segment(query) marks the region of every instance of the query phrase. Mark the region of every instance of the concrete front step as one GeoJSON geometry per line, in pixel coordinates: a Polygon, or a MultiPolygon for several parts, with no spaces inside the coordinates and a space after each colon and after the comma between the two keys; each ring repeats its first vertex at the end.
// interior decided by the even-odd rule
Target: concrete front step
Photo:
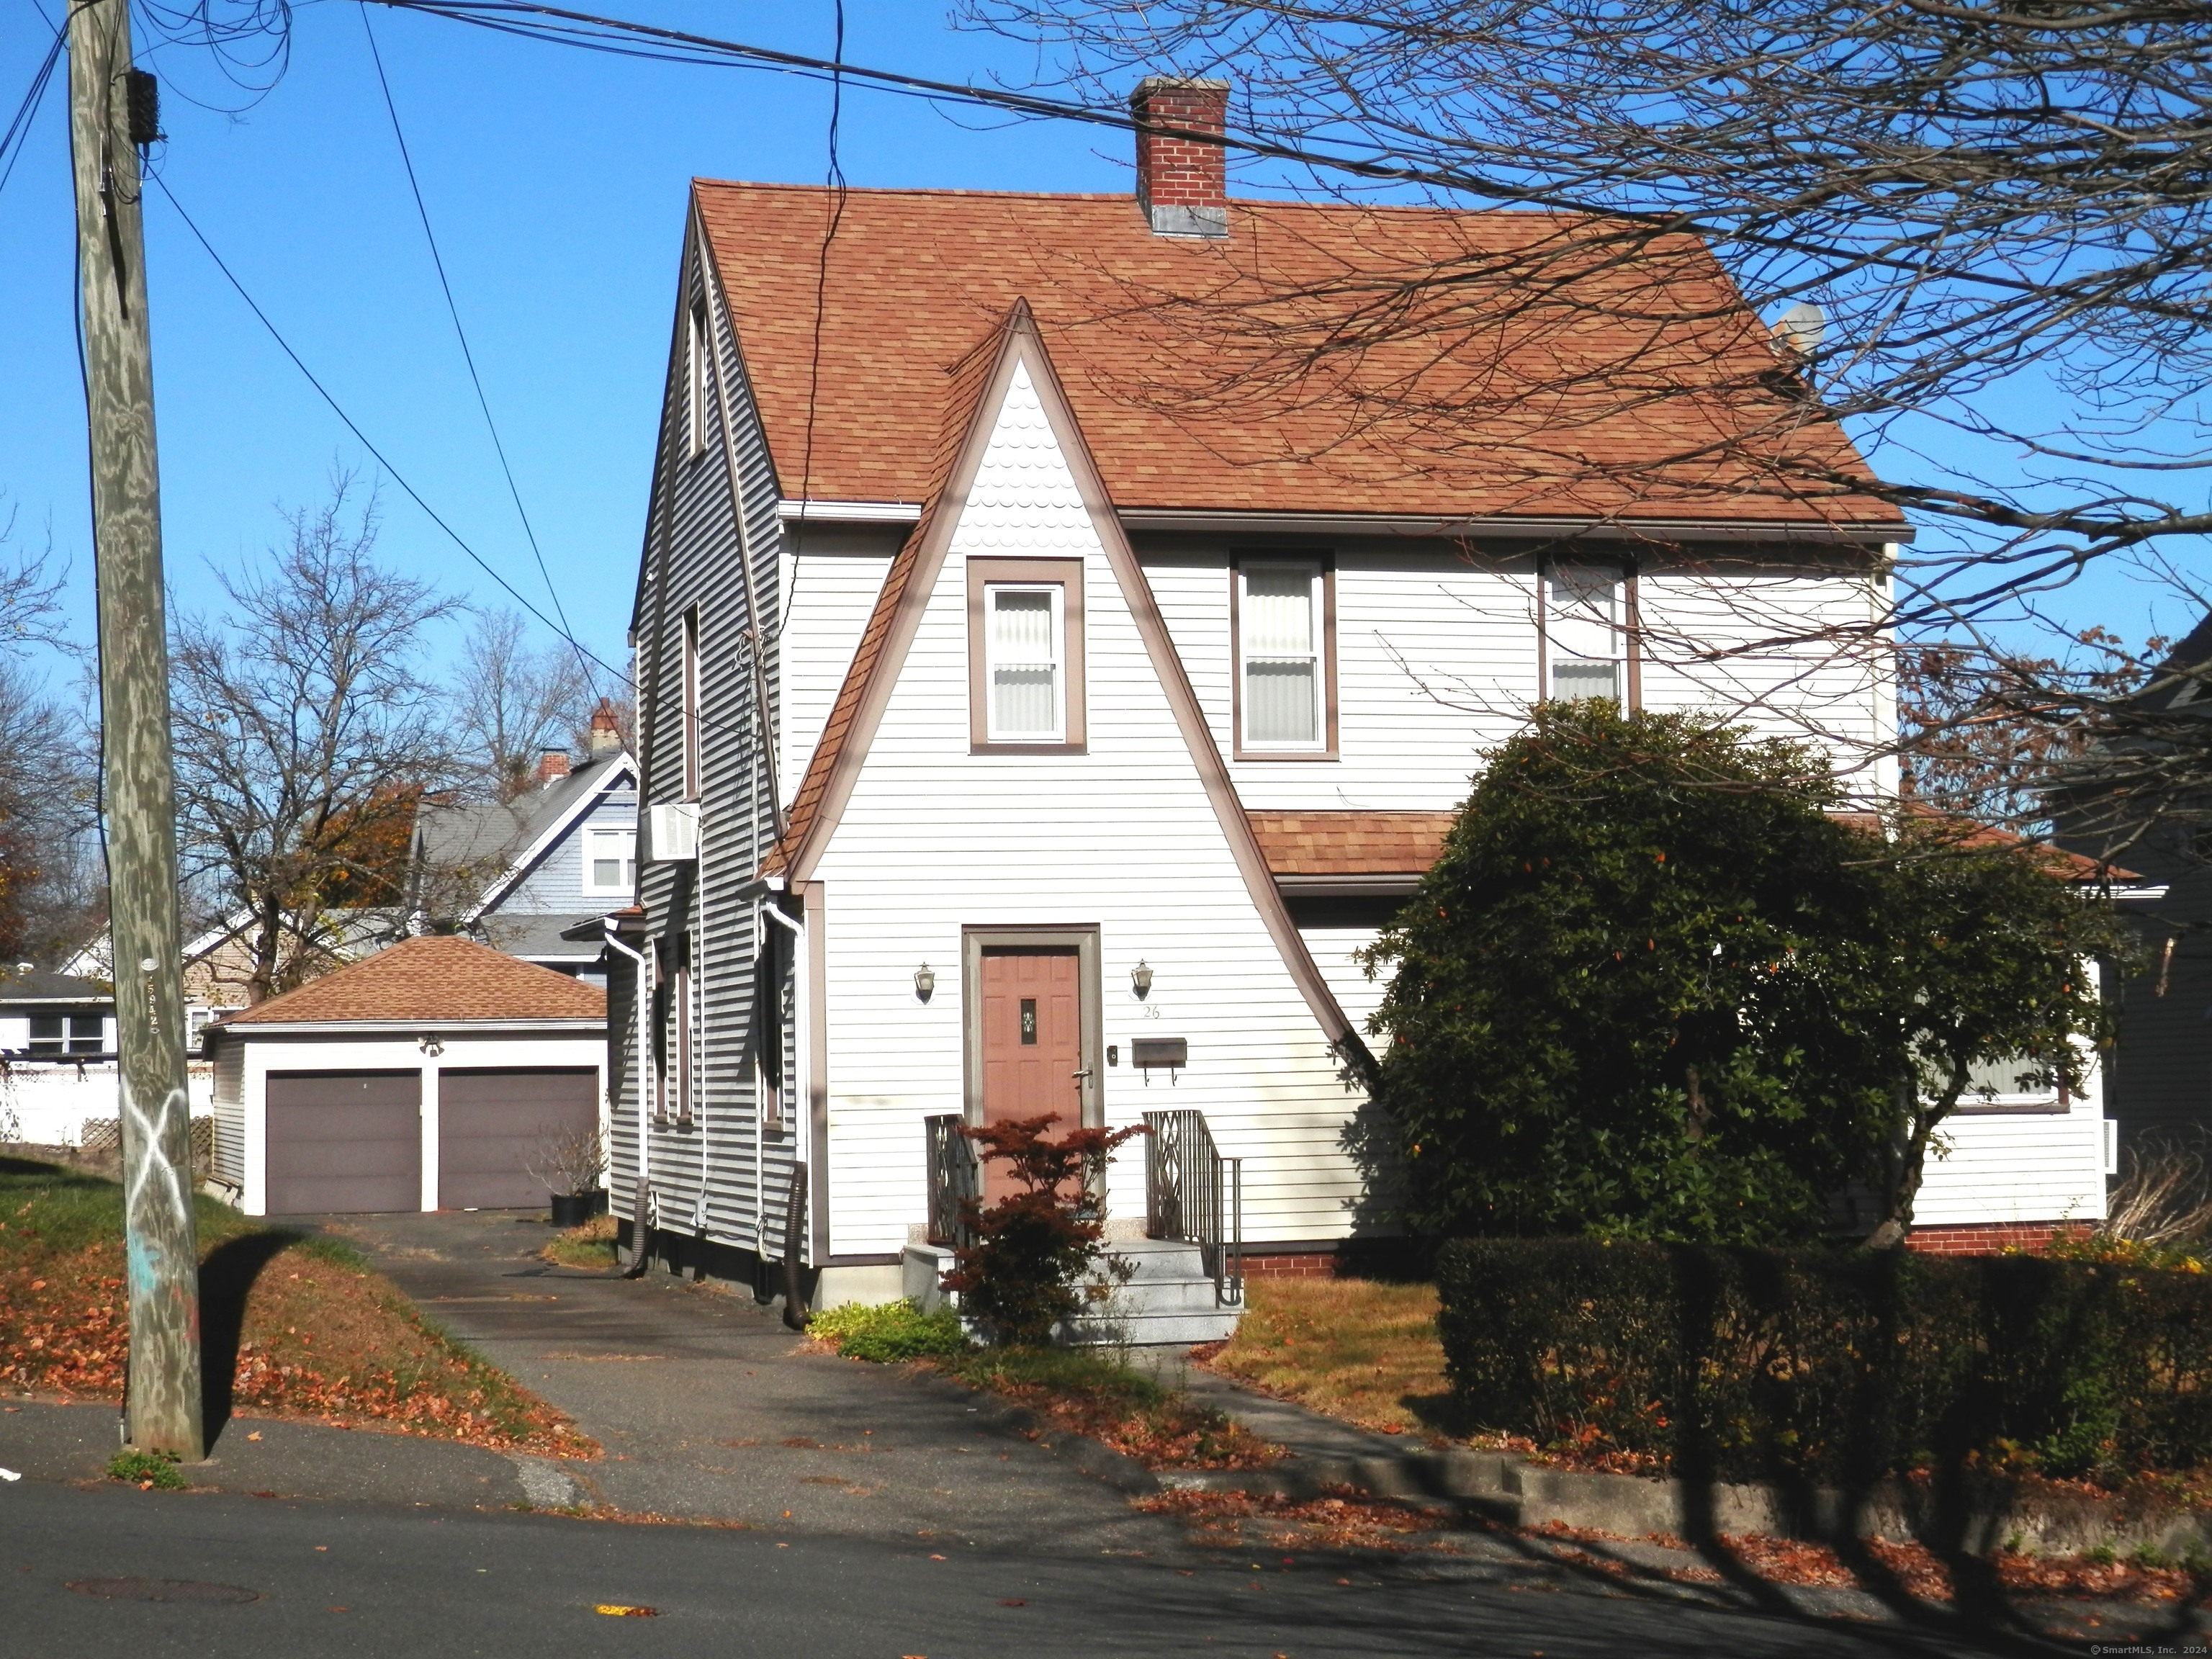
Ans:
{"type": "MultiPolygon", "coordinates": [[[[1234,1334],[1242,1308],[1221,1306],[1213,1280],[1201,1273],[1202,1255],[1197,1246],[1176,1241],[1142,1240],[1117,1243],[1109,1247],[1108,1259],[1129,1271],[1125,1283],[1110,1274],[1113,1289],[1105,1307],[1080,1316],[1066,1327],[1066,1339],[1074,1343],[1192,1344],[1224,1340],[1234,1334]]],[[[955,1299],[941,1289],[942,1277],[954,1265],[951,1249],[926,1243],[908,1243],[902,1255],[903,1292],[930,1309],[955,1299]]]]}

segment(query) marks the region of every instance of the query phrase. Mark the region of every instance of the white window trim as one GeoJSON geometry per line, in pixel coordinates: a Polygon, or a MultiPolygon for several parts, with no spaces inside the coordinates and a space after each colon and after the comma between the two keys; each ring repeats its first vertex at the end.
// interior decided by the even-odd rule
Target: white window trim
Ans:
{"type": "MultiPolygon", "coordinates": [[[[1239,560],[1236,574],[1238,588],[1238,638],[1235,641],[1241,722],[1239,749],[1249,754],[1291,754],[1325,753],[1328,749],[1329,638],[1324,614],[1324,568],[1318,560],[1269,557],[1239,560]],[[1314,738],[1304,741],[1255,738],[1251,728],[1255,701],[1250,693],[1249,668],[1255,657],[1246,647],[1245,636],[1251,605],[1248,577],[1252,571],[1297,571],[1309,577],[1310,634],[1314,643],[1310,654],[1314,670],[1311,684],[1314,738]]],[[[1256,659],[1261,661],[1288,661],[1291,659],[1276,652],[1256,659]]]]}
{"type": "Polygon", "coordinates": [[[988,739],[992,743],[1056,744],[1066,742],[1068,673],[1065,621],[1066,590],[1059,583],[1014,581],[984,583],[984,686],[988,739]],[[1049,730],[1008,732],[1000,726],[996,672],[1000,664],[996,645],[995,601],[1003,593],[1041,593],[1048,596],[1050,623],[1050,665],[1053,674],[1053,724],[1049,730]]]}
{"type": "Polygon", "coordinates": [[[582,890],[585,896],[629,896],[635,890],[636,831],[615,826],[586,826],[583,832],[582,890]],[[596,882],[594,843],[601,837],[622,837],[628,843],[618,861],[629,872],[629,878],[609,886],[596,882]]]}
{"type": "Polygon", "coordinates": [[[708,360],[707,310],[702,301],[691,307],[688,312],[685,374],[687,429],[686,437],[687,455],[696,458],[707,447],[706,392],[705,383],[708,360]]]}

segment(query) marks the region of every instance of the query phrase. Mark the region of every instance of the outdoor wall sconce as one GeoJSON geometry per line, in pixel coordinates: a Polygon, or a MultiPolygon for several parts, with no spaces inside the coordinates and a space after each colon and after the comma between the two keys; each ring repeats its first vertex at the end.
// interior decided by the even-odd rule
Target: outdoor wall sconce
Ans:
{"type": "Polygon", "coordinates": [[[434,1058],[443,1054],[443,1044],[436,1036],[426,1035],[418,1039],[418,1048],[427,1056],[434,1058]]]}
{"type": "Polygon", "coordinates": [[[1130,971],[1133,993],[1139,1000],[1146,999],[1153,984],[1154,974],[1146,961],[1141,959],[1130,971]]]}
{"type": "Polygon", "coordinates": [[[921,965],[913,976],[915,992],[919,1000],[925,1005],[932,999],[936,985],[936,975],[926,961],[921,965]]]}

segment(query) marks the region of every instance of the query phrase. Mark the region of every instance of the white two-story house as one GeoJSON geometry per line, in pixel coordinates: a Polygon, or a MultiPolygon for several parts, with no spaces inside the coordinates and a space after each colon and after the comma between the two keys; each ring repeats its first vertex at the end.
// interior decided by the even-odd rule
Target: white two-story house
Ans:
{"type": "MultiPolygon", "coordinates": [[[[1862,793],[1894,789],[1882,750],[1895,725],[1881,634],[1897,514],[1847,489],[1808,496],[1710,441],[1741,404],[1625,388],[1635,364],[1698,363],[1678,334],[1709,330],[1734,291],[1695,249],[1638,283],[1633,317],[1593,302],[1564,330],[1510,315],[1242,390],[1233,372],[1273,295],[1310,307],[1553,231],[1552,216],[1230,200],[1218,146],[1140,133],[1133,198],[694,184],[634,618],[641,765],[638,903],[607,919],[615,1210],[647,1218],[659,1251],[740,1275],[782,1254],[790,1222],[822,1299],[896,1295],[907,1247],[943,1229],[944,1122],[1036,1115],[1119,1126],[1174,1109],[1181,1204],[1199,1205],[1198,1140],[1237,1164],[1221,1202],[1254,1269],[1324,1260],[1367,1221],[1345,1133],[1363,1109],[1364,1022],[1381,994],[1353,959],[1412,890],[1488,747],[1545,696],[1606,695],[1645,708],[1712,708],[1771,732],[1827,743],[1862,793]],[[1388,405],[1391,387],[1519,374],[1531,396],[1494,430],[1452,430],[1388,405]],[[1577,350],[1601,364],[1565,398],[1560,362],[1577,350]]],[[[1923,1220],[1960,1223],[2101,1213],[2101,1139],[2094,1103],[2036,1103],[2029,1149],[1995,1186],[1931,1176],[1923,1220]]],[[[1745,315],[1707,368],[1798,400],[1796,441],[1857,469],[1849,442],[1790,386],[1786,350],[1745,315]]],[[[1220,83],[1147,82],[1139,118],[1218,131],[1220,83]]],[[[1127,1237],[1147,1226],[1147,1154],[1139,1141],[1115,1159],[1106,1188],[1109,1228],[1127,1237]]]]}

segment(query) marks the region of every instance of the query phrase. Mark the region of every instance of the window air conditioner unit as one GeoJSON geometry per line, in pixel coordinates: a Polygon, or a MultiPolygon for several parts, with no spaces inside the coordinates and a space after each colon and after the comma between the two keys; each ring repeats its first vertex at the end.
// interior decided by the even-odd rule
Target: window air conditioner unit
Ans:
{"type": "Polygon", "coordinates": [[[689,862],[697,860],[699,810],[697,803],[652,804],[645,811],[643,861],[659,863],[689,862]]]}

